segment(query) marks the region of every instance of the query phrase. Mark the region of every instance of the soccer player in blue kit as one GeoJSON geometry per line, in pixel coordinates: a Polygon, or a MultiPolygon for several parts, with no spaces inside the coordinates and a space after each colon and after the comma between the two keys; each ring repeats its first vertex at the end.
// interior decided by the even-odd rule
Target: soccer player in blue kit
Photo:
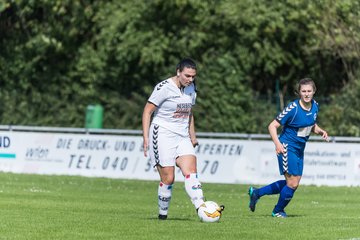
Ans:
{"type": "Polygon", "coordinates": [[[248,193],[250,198],[249,207],[252,212],[254,212],[257,201],[264,195],[280,194],[277,203],[274,208],[272,214],[273,217],[286,218],[285,208],[289,203],[299,185],[302,176],[303,170],[304,149],[311,132],[322,136],[324,140],[328,141],[328,133],[317,125],[318,104],[313,98],[316,91],[316,87],[314,81],[309,78],[304,78],[299,81],[297,90],[300,98],[292,102],[269,124],[268,129],[273,142],[274,142],[278,159],[280,174],[285,176],[285,180],[280,180],[260,188],[250,187],[248,193]],[[276,130],[282,125],[282,131],[279,138],[276,130]]]}

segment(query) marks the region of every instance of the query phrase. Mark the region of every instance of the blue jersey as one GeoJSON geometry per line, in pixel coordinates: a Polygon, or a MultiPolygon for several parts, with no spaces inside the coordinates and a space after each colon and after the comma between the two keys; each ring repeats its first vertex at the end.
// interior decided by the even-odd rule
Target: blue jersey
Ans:
{"type": "Polygon", "coordinates": [[[290,103],[276,118],[276,119],[283,127],[282,131],[280,135],[279,140],[283,143],[287,143],[295,147],[304,148],[307,141],[316,122],[319,108],[318,107],[318,103],[314,100],[312,100],[312,106],[309,111],[304,109],[300,106],[300,98],[290,103]]]}

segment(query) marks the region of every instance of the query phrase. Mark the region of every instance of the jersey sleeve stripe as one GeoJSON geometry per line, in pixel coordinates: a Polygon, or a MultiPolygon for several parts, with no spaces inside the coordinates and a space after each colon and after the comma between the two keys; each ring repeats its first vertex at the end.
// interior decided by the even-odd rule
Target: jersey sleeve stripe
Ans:
{"type": "Polygon", "coordinates": [[[147,102],[150,103],[156,106],[157,108],[158,106],[156,104],[150,101],[147,102]]]}

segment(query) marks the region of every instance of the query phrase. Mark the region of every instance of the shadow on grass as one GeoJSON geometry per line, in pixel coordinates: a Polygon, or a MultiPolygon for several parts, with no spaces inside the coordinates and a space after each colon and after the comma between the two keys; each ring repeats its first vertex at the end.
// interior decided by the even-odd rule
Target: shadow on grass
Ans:
{"type": "Polygon", "coordinates": [[[173,217],[169,217],[165,220],[161,220],[157,218],[159,217],[148,217],[150,218],[146,218],[146,220],[151,220],[151,221],[155,220],[160,222],[173,221],[193,221],[193,219],[191,218],[185,218],[173,217]]]}
{"type": "MultiPolygon", "coordinates": [[[[298,218],[303,217],[306,215],[293,214],[289,214],[291,215],[287,215],[287,218],[298,218]]],[[[284,218],[272,217],[271,214],[264,214],[259,216],[266,217],[276,219],[282,219],[284,218]]]]}

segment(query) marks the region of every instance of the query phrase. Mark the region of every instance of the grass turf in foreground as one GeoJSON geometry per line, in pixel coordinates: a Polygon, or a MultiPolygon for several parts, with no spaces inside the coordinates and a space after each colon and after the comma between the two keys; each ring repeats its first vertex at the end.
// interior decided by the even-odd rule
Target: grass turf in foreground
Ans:
{"type": "Polygon", "coordinates": [[[225,205],[225,210],[219,223],[200,223],[196,215],[195,211],[186,194],[182,182],[175,182],[172,201],[170,207],[168,220],[160,222],[157,218],[157,181],[121,180],[117,179],[91,178],[68,176],[53,176],[25,175],[0,173],[0,206],[1,210],[0,225],[0,239],[173,239],[280,239],[360,239],[360,187],[328,187],[300,186],[287,210],[289,217],[285,219],[271,218],[271,212],[277,200],[277,196],[266,196],[259,200],[254,214],[248,210],[248,203],[247,186],[243,185],[203,183],[203,188],[206,198],[225,205]]]}

